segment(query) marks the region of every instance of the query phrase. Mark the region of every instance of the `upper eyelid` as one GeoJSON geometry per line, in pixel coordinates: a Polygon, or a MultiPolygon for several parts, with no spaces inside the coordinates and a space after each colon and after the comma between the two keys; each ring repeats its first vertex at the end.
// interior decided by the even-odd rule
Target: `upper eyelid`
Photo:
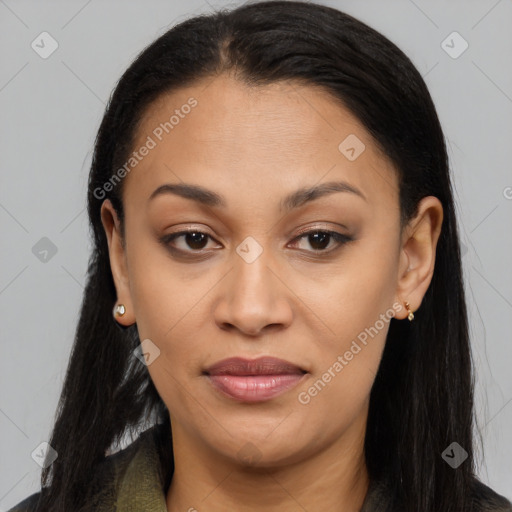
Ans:
{"type": "MultiPolygon", "coordinates": [[[[204,234],[217,241],[215,236],[211,234],[203,228],[199,227],[186,227],[170,233],[163,236],[174,236],[186,234],[192,232],[204,234]]],[[[308,234],[315,231],[331,233],[335,233],[340,235],[344,235],[344,234],[326,226],[320,226],[309,226],[300,230],[297,234],[293,239],[295,239],[301,235],[308,234]]]]}

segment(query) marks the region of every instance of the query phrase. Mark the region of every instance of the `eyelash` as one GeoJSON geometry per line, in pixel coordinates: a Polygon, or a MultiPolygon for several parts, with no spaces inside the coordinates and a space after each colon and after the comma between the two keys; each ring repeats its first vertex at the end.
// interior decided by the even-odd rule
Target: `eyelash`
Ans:
{"type": "MultiPolygon", "coordinates": [[[[318,256],[323,257],[331,254],[339,249],[345,244],[354,240],[352,236],[342,234],[334,231],[324,229],[315,228],[302,232],[291,241],[296,242],[312,234],[326,234],[332,237],[337,245],[334,249],[326,250],[319,250],[305,251],[313,254],[313,256],[318,256]]],[[[187,256],[191,254],[203,255],[208,251],[202,252],[199,250],[184,251],[171,246],[171,242],[180,237],[192,233],[201,234],[206,235],[209,239],[214,240],[212,236],[207,233],[197,229],[190,229],[166,235],[160,239],[160,242],[174,253],[187,256]]]]}

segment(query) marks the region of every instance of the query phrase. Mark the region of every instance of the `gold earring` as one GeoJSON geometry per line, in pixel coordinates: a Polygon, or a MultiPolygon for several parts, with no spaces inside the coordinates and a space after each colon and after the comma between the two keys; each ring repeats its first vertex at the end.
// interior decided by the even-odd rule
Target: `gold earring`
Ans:
{"type": "Polygon", "coordinates": [[[410,305],[406,300],[405,305],[405,306],[408,312],[408,317],[409,321],[412,321],[414,319],[414,315],[411,309],[410,310],[410,305]]]}
{"type": "Polygon", "coordinates": [[[118,316],[122,316],[125,314],[126,310],[125,306],[122,304],[117,304],[114,308],[113,312],[113,316],[115,317],[118,316]]]}

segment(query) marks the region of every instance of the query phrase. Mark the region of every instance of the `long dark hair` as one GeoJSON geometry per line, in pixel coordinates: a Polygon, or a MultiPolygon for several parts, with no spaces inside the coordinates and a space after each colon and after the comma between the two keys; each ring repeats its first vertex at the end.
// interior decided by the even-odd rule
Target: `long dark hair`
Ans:
{"type": "Polygon", "coordinates": [[[108,191],[104,186],[129,157],[140,118],[154,100],[164,93],[228,71],[249,86],[288,80],[325,89],[361,121],[386,156],[394,163],[399,180],[399,196],[402,228],[415,213],[420,199],[431,194],[441,201],[444,213],[433,278],[412,323],[392,319],[381,364],[371,392],[365,446],[366,462],[371,480],[391,477],[389,484],[395,509],[419,512],[470,510],[471,488],[475,466],[473,451],[473,374],[457,227],[444,137],[434,105],[422,77],[402,51],[382,35],[356,19],[337,10],[309,2],[267,1],[194,17],[175,26],[142,51],[120,79],[110,99],[96,138],[88,191],[88,211],[94,244],[89,262],[87,281],[76,335],[50,441],[59,455],[54,463],[42,471],[39,510],[71,511],[82,507],[94,466],[128,433],[134,436],[142,424],[161,423],[169,425],[169,435],[162,438],[159,448],[163,462],[173,467],[169,414],[146,369],[132,354],[140,342],[135,325],[122,330],[111,315],[117,297],[109,263],[107,240],[99,215],[103,199],[110,198],[123,224],[122,182],[108,191]],[[468,452],[468,459],[455,470],[440,455],[454,440],[468,452]]]}

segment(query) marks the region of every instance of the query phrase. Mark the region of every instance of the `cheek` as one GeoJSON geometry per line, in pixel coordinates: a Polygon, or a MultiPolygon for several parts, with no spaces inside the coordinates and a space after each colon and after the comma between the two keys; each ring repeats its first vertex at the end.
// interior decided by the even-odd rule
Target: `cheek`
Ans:
{"type": "Polygon", "coordinates": [[[166,251],[149,231],[141,226],[135,225],[133,239],[137,241],[128,247],[128,256],[130,287],[130,291],[134,309],[136,313],[136,320],[140,335],[149,338],[154,338],[164,342],[167,335],[171,335],[180,318],[186,314],[187,305],[194,295],[194,288],[183,285],[166,251]]]}
{"type": "Polygon", "coordinates": [[[398,257],[390,242],[367,235],[345,256],[341,258],[340,264],[333,265],[325,276],[321,276],[315,283],[309,283],[305,297],[328,327],[336,349],[341,350],[366,329],[371,328],[392,305],[395,298],[398,257]]]}
{"type": "MultiPolygon", "coordinates": [[[[337,438],[340,432],[347,431],[356,419],[360,420],[364,410],[368,405],[370,392],[375,379],[385,343],[389,322],[385,322],[381,329],[371,327],[363,330],[353,337],[344,337],[324,350],[317,360],[321,362],[315,366],[315,371],[297,392],[295,408],[299,414],[308,418],[308,432],[316,432],[316,443],[330,442],[337,438]]],[[[382,327],[379,323],[376,327],[382,327]]]]}
{"type": "Polygon", "coordinates": [[[354,417],[367,400],[379,366],[391,320],[397,311],[393,308],[396,287],[396,263],[390,242],[365,246],[344,261],[344,265],[335,273],[322,293],[318,291],[309,296],[313,302],[308,304],[317,312],[329,329],[329,336],[316,339],[314,346],[315,359],[314,374],[299,391],[298,402],[316,416],[326,413],[342,422],[354,417]]]}
{"type": "Polygon", "coordinates": [[[149,338],[160,348],[162,358],[160,362],[166,365],[168,370],[182,376],[188,368],[198,364],[196,360],[198,354],[204,358],[206,342],[201,335],[200,323],[204,322],[205,313],[201,308],[201,298],[207,289],[203,290],[186,291],[178,284],[160,279],[156,281],[149,279],[143,284],[136,288],[137,292],[137,326],[141,340],[149,338]]]}

